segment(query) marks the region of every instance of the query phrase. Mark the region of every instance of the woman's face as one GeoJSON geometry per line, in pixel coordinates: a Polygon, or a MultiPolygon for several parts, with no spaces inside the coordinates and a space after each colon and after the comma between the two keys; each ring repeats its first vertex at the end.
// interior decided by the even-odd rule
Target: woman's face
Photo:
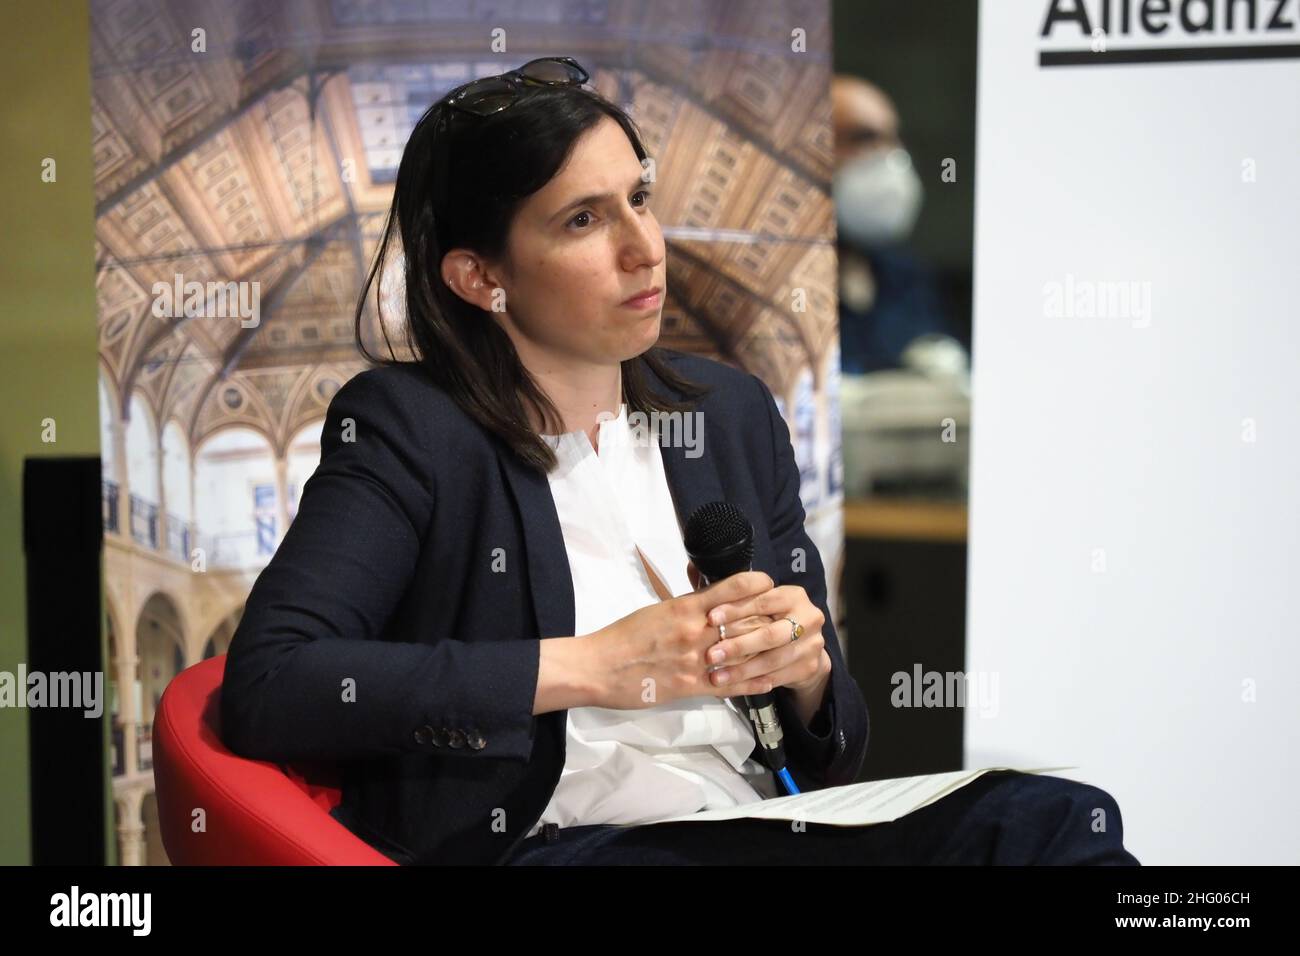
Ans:
{"type": "Polygon", "coordinates": [[[665,245],[660,227],[648,204],[654,184],[642,180],[643,168],[625,132],[614,119],[606,117],[577,141],[567,162],[547,184],[521,204],[508,239],[509,267],[489,271],[489,275],[504,291],[504,312],[490,312],[511,336],[525,363],[613,365],[641,354],[657,342],[666,290],[665,245]],[[628,299],[649,288],[658,288],[658,294],[642,302],[627,304],[628,299]]]}

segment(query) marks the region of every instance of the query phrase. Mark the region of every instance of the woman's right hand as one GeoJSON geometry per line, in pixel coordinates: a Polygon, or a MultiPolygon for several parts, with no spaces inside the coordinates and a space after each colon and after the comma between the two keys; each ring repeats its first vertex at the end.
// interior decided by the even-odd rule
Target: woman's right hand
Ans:
{"type": "Polygon", "coordinates": [[[731,697],[763,692],[762,679],[715,688],[708,676],[707,651],[719,640],[719,629],[707,621],[708,612],[721,604],[748,599],[775,587],[772,578],[762,571],[746,571],[721,580],[706,589],[656,603],[640,609],[589,635],[599,685],[593,706],[617,709],[643,709],[673,700],[700,696],[731,697]]]}

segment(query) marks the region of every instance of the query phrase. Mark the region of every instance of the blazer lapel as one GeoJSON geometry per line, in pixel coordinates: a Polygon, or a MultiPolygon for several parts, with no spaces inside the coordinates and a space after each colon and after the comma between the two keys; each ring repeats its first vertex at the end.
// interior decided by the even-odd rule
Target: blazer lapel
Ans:
{"type": "Polygon", "coordinates": [[[680,527],[683,532],[690,516],[700,505],[725,499],[710,447],[702,432],[698,437],[698,449],[688,449],[683,442],[671,440],[676,429],[669,428],[663,431],[660,444],[666,479],[671,491],[680,527]],[[699,452],[698,457],[686,457],[688,452],[699,452]]]}
{"type": "MultiPolygon", "coordinates": [[[[707,441],[701,439],[700,447],[704,452],[698,457],[687,457],[687,448],[683,446],[673,447],[661,446],[667,481],[672,491],[680,526],[683,532],[689,517],[697,507],[708,503],[730,500],[722,488],[713,454],[707,441]]],[[[754,530],[754,553],[751,568],[765,571],[775,578],[774,564],[766,532],[762,526],[762,515],[745,513],[754,530]]]]}
{"type": "Polygon", "coordinates": [[[528,579],[540,638],[574,636],[575,611],[573,586],[562,531],[547,477],[523,464],[513,452],[497,439],[499,464],[515,499],[522,524],[528,579]]]}
{"type": "MultiPolygon", "coordinates": [[[[540,638],[573,635],[575,618],[574,590],[563,535],[548,478],[524,465],[504,443],[496,439],[499,464],[517,504],[522,523],[528,579],[540,638]]],[[[725,499],[709,445],[702,430],[695,437],[696,449],[687,448],[684,442],[671,440],[683,432],[677,428],[662,428],[660,436],[660,447],[666,476],[681,529],[695,509],[703,504],[725,499]],[[687,451],[698,453],[698,457],[687,457],[687,451]]],[[[681,395],[654,376],[677,399],[681,395]]]]}
{"type": "MultiPolygon", "coordinates": [[[[666,480],[672,495],[680,529],[684,531],[688,518],[700,505],[724,499],[723,493],[713,456],[713,449],[705,438],[704,413],[688,412],[682,414],[695,415],[691,431],[687,431],[685,421],[679,423],[680,427],[660,428],[660,445],[666,480]],[[680,439],[684,434],[690,436],[696,448],[688,448],[685,441],[673,441],[675,436],[680,439]],[[687,457],[688,451],[697,457],[687,457]],[[695,422],[700,423],[696,429],[695,422]]],[[[654,373],[648,365],[643,365],[644,373],[656,382],[661,390],[676,401],[682,400],[683,395],[654,373]]]]}

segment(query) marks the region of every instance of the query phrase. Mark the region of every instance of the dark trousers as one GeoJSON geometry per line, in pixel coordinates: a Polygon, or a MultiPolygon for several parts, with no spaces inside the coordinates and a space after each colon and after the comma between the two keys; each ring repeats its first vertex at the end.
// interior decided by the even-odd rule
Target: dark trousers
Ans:
{"type": "Polygon", "coordinates": [[[549,842],[542,833],[526,839],[514,852],[506,865],[836,865],[1141,865],[1123,846],[1121,813],[1115,800],[1103,789],[1054,776],[997,771],[987,773],[957,791],[892,823],[851,827],[806,823],[799,831],[791,821],[749,819],[622,826],[594,825],[561,828],[549,842]]]}

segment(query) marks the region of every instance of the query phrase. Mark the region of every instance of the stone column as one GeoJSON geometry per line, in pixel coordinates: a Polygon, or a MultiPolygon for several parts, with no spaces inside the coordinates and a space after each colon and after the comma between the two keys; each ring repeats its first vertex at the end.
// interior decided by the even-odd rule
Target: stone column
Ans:
{"type": "Polygon", "coordinates": [[[138,788],[132,788],[125,791],[116,798],[118,806],[119,816],[117,836],[119,849],[119,861],[121,866],[141,866],[146,864],[144,829],[142,817],[142,806],[144,791],[138,788]]]}
{"type": "Polygon", "coordinates": [[[287,469],[287,453],[275,458],[275,471],[278,512],[277,545],[287,531],[289,524],[289,511],[287,469]]]}

